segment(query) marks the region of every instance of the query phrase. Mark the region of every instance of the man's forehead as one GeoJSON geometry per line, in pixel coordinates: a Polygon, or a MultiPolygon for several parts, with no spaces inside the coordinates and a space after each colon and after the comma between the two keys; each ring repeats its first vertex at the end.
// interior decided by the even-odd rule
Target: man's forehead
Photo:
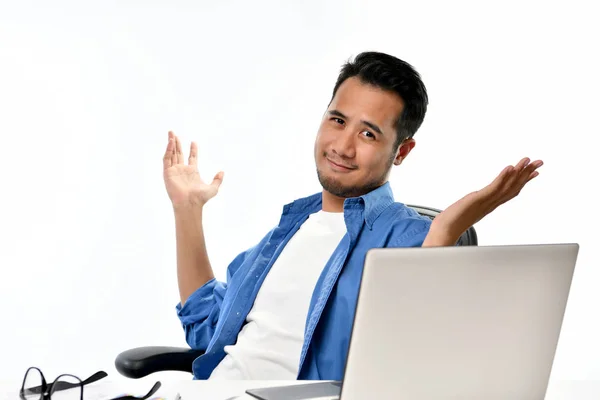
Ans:
{"type": "Polygon", "coordinates": [[[384,90],[373,85],[364,83],[357,77],[352,77],[343,82],[338,89],[334,98],[329,106],[329,110],[336,110],[340,111],[351,118],[355,117],[362,118],[370,118],[382,124],[388,124],[393,125],[402,111],[404,104],[400,96],[393,92],[384,90]]]}

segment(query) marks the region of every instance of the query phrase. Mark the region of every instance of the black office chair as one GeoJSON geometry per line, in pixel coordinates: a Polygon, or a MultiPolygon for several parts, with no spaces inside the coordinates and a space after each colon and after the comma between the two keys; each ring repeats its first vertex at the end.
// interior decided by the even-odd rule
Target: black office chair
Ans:
{"type": "MultiPolygon", "coordinates": [[[[177,347],[155,346],[146,346],[132,349],[125,351],[118,355],[115,361],[116,368],[123,376],[136,379],[144,377],[152,373],[164,371],[179,371],[192,373],[192,364],[195,359],[204,353],[204,351],[177,347]]],[[[462,234],[457,243],[460,246],[477,246],[478,242],[477,235],[474,227],[471,227],[462,234]]],[[[442,210],[427,207],[412,205],[406,205],[416,210],[421,215],[429,217],[433,220],[442,210]]]]}

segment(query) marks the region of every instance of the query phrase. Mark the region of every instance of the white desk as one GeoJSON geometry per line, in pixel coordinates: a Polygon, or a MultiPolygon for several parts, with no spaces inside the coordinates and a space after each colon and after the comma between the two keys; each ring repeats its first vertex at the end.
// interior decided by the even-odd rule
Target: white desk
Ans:
{"type": "MultiPolygon", "coordinates": [[[[304,381],[229,381],[225,382],[211,381],[198,381],[187,380],[183,381],[161,381],[162,385],[154,397],[160,396],[168,400],[173,400],[178,392],[181,396],[181,400],[234,400],[251,400],[255,398],[244,394],[246,389],[283,385],[308,383],[304,381]]],[[[151,377],[147,377],[141,380],[120,380],[99,382],[86,387],[84,393],[84,400],[106,400],[125,392],[140,396],[146,393],[157,379],[151,377]]],[[[600,400],[600,381],[556,381],[550,383],[547,395],[545,400],[600,400]]],[[[0,392],[0,399],[13,400],[18,398],[18,389],[1,387],[0,392]]]]}

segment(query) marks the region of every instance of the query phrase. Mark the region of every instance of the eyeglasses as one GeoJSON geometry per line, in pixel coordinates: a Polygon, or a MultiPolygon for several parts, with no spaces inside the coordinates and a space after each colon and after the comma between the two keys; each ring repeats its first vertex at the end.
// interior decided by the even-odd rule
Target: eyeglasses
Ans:
{"type": "MultiPolygon", "coordinates": [[[[83,390],[84,386],[97,381],[107,376],[107,372],[99,371],[82,381],[80,378],[70,374],[63,374],[59,376],[52,382],[48,384],[40,369],[36,367],[29,367],[25,374],[20,392],[20,398],[23,400],[83,400],[83,390]],[[55,393],[61,392],[59,395],[55,393]]],[[[117,397],[110,400],[146,400],[160,389],[161,384],[158,380],[146,395],[139,397],[128,395],[117,397]]]]}
{"type": "Polygon", "coordinates": [[[69,390],[65,394],[60,396],[66,400],[83,400],[83,389],[84,385],[92,383],[106,377],[107,373],[103,371],[99,371],[83,381],[79,378],[70,374],[63,374],[59,376],[52,382],[48,384],[40,369],[36,367],[29,367],[25,374],[20,392],[20,398],[23,400],[50,400],[56,392],[69,390]]]}

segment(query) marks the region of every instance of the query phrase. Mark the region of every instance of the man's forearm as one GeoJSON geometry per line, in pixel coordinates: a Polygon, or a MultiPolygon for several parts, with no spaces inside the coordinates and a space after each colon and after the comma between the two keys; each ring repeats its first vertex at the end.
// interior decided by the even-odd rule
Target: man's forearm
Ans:
{"type": "Polygon", "coordinates": [[[457,231],[455,226],[454,228],[437,223],[439,221],[434,220],[431,225],[430,229],[421,247],[431,247],[452,246],[456,244],[462,233],[457,231]]]}
{"type": "Polygon", "coordinates": [[[214,277],[206,249],[202,219],[202,207],[190,207],[188,208],[175,210],[176,240],[177,264],[177,273],[181,304],[183,305],[192,293],[214,277]]]}

